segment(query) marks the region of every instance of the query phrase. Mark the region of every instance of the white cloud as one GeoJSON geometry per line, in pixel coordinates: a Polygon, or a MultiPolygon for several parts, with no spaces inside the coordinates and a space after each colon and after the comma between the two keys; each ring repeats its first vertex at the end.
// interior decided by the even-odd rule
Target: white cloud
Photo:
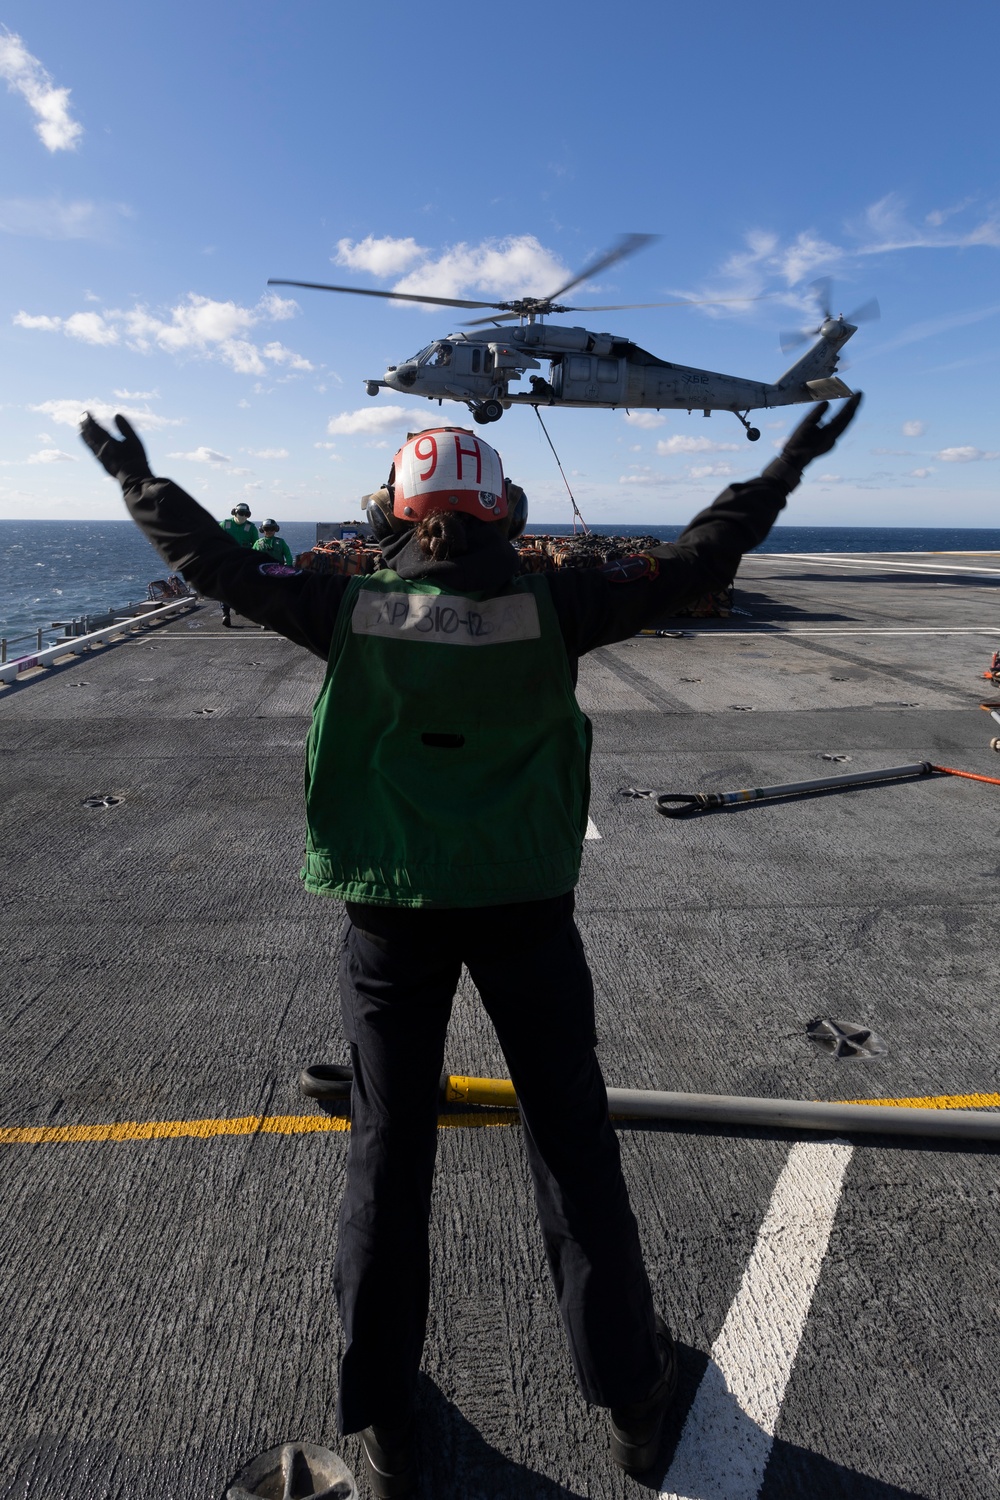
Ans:
{"type": "Polygon", "coordinates": [[[713,476],[730,476],[734,471],[734,466],[726,462],[718,462],[720,463],[691,466],[689,470],[690,477],[696,479],[713,476]]]}
{"type": "Polygon", "coordinates": [[[668,439],[657,441],[656,452],[662,456],[684,453],[701,453],[731,451],[738,451],[736,444],[715,442],[705,437],[692,437],[681,435],[674,435],[668,439]]]}
{"type": "Polygon", "coordinates": [[[115,344],[119,342],[119,333],[107,324],[98,312],[85,312],[75,313],[66,319],[45,315],[32,316],[24,312],[15,313],[12,321],[16,326],[43,331],[62,331],[68,336],[93,345],[115,344]]]}
{"type": "Polygon", "coordinates": [[[667,419],[663,414],[653,411],[638,411],[624,413],[624,419],[627,424],[638,428],[650,430],[663,426],[667,419]]]}
{"type": "Polygon", "coordinates": [[[326,428],[330,435],[378,434],[403,425],[419,426],[418,414],[411,408],[371,405],[330,418],[326,428]]]}
{"type": "Polygon", "coordinates": [[[266,448],[260,450],[248,449],[244,450],[251,456],[260,459],[284,459],[289,457],[289,451],[284,448],[266,448]]]}
{"type": "Polygon", "coordinates": [[[37,117],[35,131],[50,152],[75,149],[84,129],[71,117],[69,107],[69,89],[56,87],[51,77],[40,61],[27,51],[20,37],[5,29],[0,34],[0,76],[6,80],[11,91],[21,94],[37,117]]]}
{"type": "Polygon", "coordinates": [[[815,482],[829,484],[837,484],[842,482],[842,476],[832,473],[821,473],[814,476],[815,482]]]}
{"type": "MultiPolygon", "coordinates": [[[[674,290],[674,295],[700,299],[725,298],[758,298],[765,294],[813,318],[817,310],[814,296],[801,285],[821,272],[861,263],[858,259],[904,250],[965,248],[980,246],[1000,248],[1000,212],[992,206],[973,221],[947,223],[971,208],[972,199],[928,214],[920,225],[909,221],[904,200],[892,192],[868,207],[855,222],[846,225],[842,244],[828,238],[814,228],[804,229],[785,242],[773,231],[755,227],[744,236],[744,247],[730,255],[722,264],[715,279],[694,290],[674,290]],[[770,289],[778,279],[786,289],[776,293],[770,289]]],[[[751,310],[738,304],[733,307],[705,307],[706,315],[719,317],[751,310]]],[[[967,317],[970,322],[989,315],[993,309],[967,317]]]]}
{"type": "MultiPolygon", "coordinates": [[[[119,219],[130,216],[131,212],[124,204],[99,203],[83,200],[67,202],[55,197],[43,199],[9,198],[0,200],[0,232],[49,239],[83,239],[99,241],[109,241],[119,219]]],[[[91,293],[86,300],[95,300],[91,293]]]]}
{"type": "Polygon", "coordinates": [[[279,342],[273,341],[263,346],[262,353],[265,358],[278,365],[287,365],[290,369],[311,372],[316,367],[306,359],[290,350],[279,342]]]}
{"type": "Polygon", "coordinates": [[[136,408],[117,403],[113,404],[94,398],[79,400],[71,398],[53,400],[30,406],[30,410],[44,414],[56,423],[77,429],[86,410],[99,422],[107,426],[117,413],[125,415],[136,428],[149,430],[182,425],[181,419],[166,418],[143,408],[136,408]]]}
{"type": "Polygon", "coordinates": [[[778,273],[785,281],[788,286],[793,286],[810,273],[839,260],[843,254],[840,247],[822,239],[811,230],[800,233],[792,243],[779,252],[772,260],[778,273]]]}
{"type": "Polygon", "coordinates": [[[114,389],[113,395],[122,400],[147,401],[154,399],[159,399],[159,390],[145,391],[130,391],[126,389],[114,389]]]}
{"type": "Polygon", "coordinates": [[[394,285],[393,290],[414,294],[426,293],[433,296],[464,297],[475,292],[503,299],[524,295],[548,295],[571,276],[558,258],[544,248],[534,235],[520,235],[498,240],[487,239],[476,245],[460,243],[447,250],[435,260],[427,260],[394,285]]]}
{"type": "Polygon", "coordinates": [[[947,208],[938,210],[933,210],[925,216],[925,222],[934,226],[938,227],[948,219],[971,205],[974,201],[972,197],[967,197],[958,203],[947,208]]]}
{"type": "Polygon", "coordinates": [[[914,225],[907,218],[905,201],[897,193],[889,193],[866,210],[861,233],[872,238],[859,247],[857,253],[871,255],[916,248],[965,248],[982,245],[1000,248],[1000,214],[994,212],[969,228],[944,230],[941,226],[945,219],[967,208],[970,201],[953,209],[929,215],[926,221],[932,227],[926,228],[914,225]]]}
{"type": "Polygon", "coordinates": [[[918,478],[923,478],[928,477],[935,472],[933,468],[926,467],[915,469],[909,472],[909,477],[918,478]]]}
{"type": "Polygon", "coordinates": [[[98,345],[116,344],[120,339],[116,330],[108,326],[98,312],[83,312],[73,314],[65,321],[64,330],[67,335],[87,343],[98,345]]]}
{"type": "Polygon", "coordinates": [[[171,459],[179,459],[194,462],[212,464],[227,464],[231,462],[229,457],[203,445],[190,452],[173,452],[166,456],[171,459]]]}
{"type": "Polygon", "coordinates": [[[630,468],[631,472],[619,476],[618,483],[624,485],[651,486],[670,486],[688,482],[675,476],[669,476],[657,471],[646,465],[632,464],[630,468]]]}
{"type": "Polygon", "coordinates": [[[13,321],[21,327],[58,332],[94,344],[111,344],[123,341],[131,348],[146,354],[155,348],[174,355],[218,359],[237,372],[258,375],[267,372],[266,362],[308,372],[314,368],[308,361],[279,342],[270,342],[259,348],[248,335],[258,324],[286,320],[296,314],[297,303],[269,293],[251,308],[230,301],[220,302],[192,292],[185,299],[169,310],[166,316],[159,316],[138,303],[131,308],[75,313],[66,318],[18,313],[13,321]]]}
{"type": "MultiPolygon", "coordinates": [[[[911,325],[891,340],[866,353],[866,359],[882,355],[913,343],[951,331],[957,328],[976,324],[1000,313],[1000,302],[937,319],[924,320],[911,325]]],[[[947,370],[952,367],[946,365],[938,368],[947,370]]]]}
{"type": "Polygon", "coordinates": [[[901,429],[904,435],[911,438],[917,438],[923,435],[927,429],[927,423],[922,420],[911,420],[903,423],[901,429]]]}
{"type": "Polygon", "coordinates": [[[62,319],[46,315],[31,315],[21,311],[14,315],[12,321],[14,325],[30,329],[46,331],[58,331],[62,326],[62,319]]]}
{"type": "Polygon", "coordinates": [[[388,236],[378,239],[371,235],[356,243],[346,238],[338,240],[336,255],[331,258],[335,264],[346,266],[352,269],[366,271],[378,277],[386,277],[399,274],[415,261],[427,255],[429,251],[417,244],[412,237],[398,239],[388,236]]]}
{"type": "Polygon", "coordinates": [[[934,455],[940,462],[955,463],[965,463],[1000,458],[1000,451],[985,451],[973,446],[957,446],[943,449],[934,455]]]}
{"type": "Polygon", "coordinates": [[[49,448],[30,455],[26,462],[30,464],[48,464],[60,462],[77,462],[76,457],[54,448],[49,448]]]}

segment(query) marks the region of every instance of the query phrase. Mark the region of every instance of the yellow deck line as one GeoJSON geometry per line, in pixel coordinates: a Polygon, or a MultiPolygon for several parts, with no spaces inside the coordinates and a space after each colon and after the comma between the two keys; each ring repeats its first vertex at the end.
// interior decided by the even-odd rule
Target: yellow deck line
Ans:
{"type": "Polygon", "coordinates": [[[868,1098],[836,1101],[841,1103],[877,1106],[890,1106],[906,1108],[921,1108],[947,1110],[952,1109],[975,1109],[1000,1107],[1000,1093],[971,1093],[967,1094],[923,1097],[885,1098],[868,1098]]]}
{"type": "MultiPolygon", "coordinates": [[[[250,1116],[214,1119],[109,1123],[87,1125],[0,1127],[0,1145],[66,1144],[163,1140],[187,1138],[205,1139],[223,1136],[246,1136],[258,1134],[294,1135],[327,1132],[346,1132],[350,1130],[350,1121],[344,1117],[318,1114],[311,1115],[250,1116]]],[[[497,1126],[517,1122],[517,1111],[495,1110],[489,1114],[457,1113],[439,1116],[438,1124],[442,1127],[497,1126]]]]}
{"type": "MultiPolygon", "coordinates": [[[[349,1131],[351,1122],[345,1117],[323,1114],[297,1114],[188,1120],[108,1123],[87,1125],[0,1127],[0,1145],[68,1144],[165,1140],[188,1138],[203,1139],[228,1136],[248,1136],[258,1134],[293,1135],[349,1131]]],[[[849,1104],[949,1110],[1000,1108],[1000,1093],[971,1093],[967,1094],[901,1098],[873,1098],[835,1101],[849,1104]]],[[[440,1115],[437,1124],[442,1128],[496,1127],[517,1124],[519,1117],[516,1110],[497,1108],[486,1113],[459,1112],[440,1115]]]]}

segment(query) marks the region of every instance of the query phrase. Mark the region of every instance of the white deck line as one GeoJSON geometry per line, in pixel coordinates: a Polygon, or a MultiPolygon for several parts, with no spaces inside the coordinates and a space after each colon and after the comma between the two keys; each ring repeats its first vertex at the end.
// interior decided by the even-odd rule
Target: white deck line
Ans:
{"type": "Polygon", "coordinates": [[[597,827],[592,818],[588,816],[588,822],[585,834],[585,839],[590,840],[600,840],[602,837],[597,827]]]}
{"type": "Polygon", "coordinates": [[[739,631],[714,629],[706,630],[684,630],[684,637],[715,637],[725,640],[743,637],[778,639],[793,637],[805,638],[835,636],[855,637],[934,636],[1000,635],[1000,623],[956,628],[926,628],[920,627],[890,628],[858,626],[808,630],[800,629],[782,629],[763,621],[759,628],[739,631]]]}
{"type": "Polygon", "coordinates": [[[661,1490],[662,1500],[755,1500],[761,1488],[783,1400],[819,1276],[853,1147],[844,1142],[797,1142],[781,1172],[738,1291],[719,1334],[661,1490]]]}
{"type": "Polygon", "coordinates": [[[981,574],[1000,579],[1000,569],[955,564],[951,565],[929,563],[911,564],[889,561],[885,557],[836,554],[753,553],[756,558],[780,561],[803,561],[835,567],[847,567],[877,569],[892,568],[908,572],[940,572],[953,573],[958,571],[981,574]]]}

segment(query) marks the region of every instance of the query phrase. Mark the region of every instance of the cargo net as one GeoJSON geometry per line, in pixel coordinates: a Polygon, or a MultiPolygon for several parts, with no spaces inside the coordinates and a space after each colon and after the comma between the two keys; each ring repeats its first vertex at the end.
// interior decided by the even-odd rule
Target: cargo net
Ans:
{"type": "MultiPolygon", "coordinates": [[[[524,535],[511,543],[518,556],[520,574],[553,572],[565,568],[594,568],[648,551],[663,544],[657,537],[623,537],[590,533],[575,536],[524,535]]],[[[317,574],[350,576],[372,574],[384,566],[380,546],[368,538],[329,540],[296,557],[297,568],[317,574]]],[[[731,586],[700,597],[673,613],[672,618],[725,618],[732,614],[734,590],[731,586]]]]}

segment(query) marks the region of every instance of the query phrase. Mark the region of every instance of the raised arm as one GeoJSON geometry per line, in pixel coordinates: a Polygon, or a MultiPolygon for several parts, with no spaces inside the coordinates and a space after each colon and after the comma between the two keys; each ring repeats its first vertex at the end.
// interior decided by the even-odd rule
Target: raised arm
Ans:
{"type": "Polygon", "coordinates": [[[328,657],[335,618],[349,580],[345,578],[315,575],[283,567],[255,550],[239,546],[201,505],[170,480],[153,477],[142,442],[124,416],[114,418],[122,439],[116,439],[87,413],[81,425],[81,437],[110,476],[120,483],[129,513],[167,564],[206,597],[225,600],[249,619],[268,626],[324,659],[328,657]]]}
{"type": "Polygon", "coordinates": [[[675,542],[665,543],[638,556],[589,570],[562,569],[549,580],[570,658],[600,646],[627,638],[650,621],[683,607],[701,595],[726,587],[734,578],[743,554],[762,543],[809,462],[832,449],[853,418],[863,396],[859,391],[825,424],[821,423],[829,403],[817,404],[791,434],[782,451],[756,479],[728,486],[711,505],[694,517],[675,542]]]}

